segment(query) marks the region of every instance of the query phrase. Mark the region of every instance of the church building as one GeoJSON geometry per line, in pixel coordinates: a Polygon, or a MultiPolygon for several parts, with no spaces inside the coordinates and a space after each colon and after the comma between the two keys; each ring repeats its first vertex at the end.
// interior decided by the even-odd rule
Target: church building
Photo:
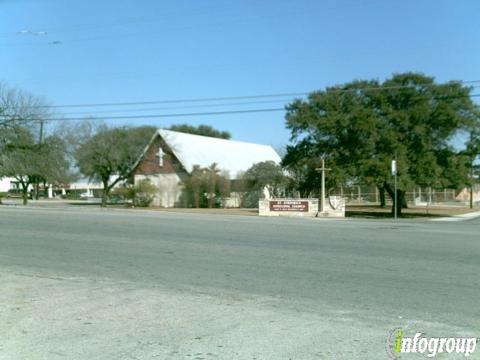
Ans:
{"type": "Polygon", "coordinates": [[[222,172],[228,172],[230,180],[234,180],[253,165],[259,162],[272,161],[278,164],[281,160],[278,154],[271,146],[196,135],[167,130],[159,129],[155,134],[134,168],[134,180],[135,184],[144,179],[148,179],[159,189],[152,205],[164,207],[184,206],[180,202],[185,182],[195,165],[205,168],[215,163],[222,172]]]}

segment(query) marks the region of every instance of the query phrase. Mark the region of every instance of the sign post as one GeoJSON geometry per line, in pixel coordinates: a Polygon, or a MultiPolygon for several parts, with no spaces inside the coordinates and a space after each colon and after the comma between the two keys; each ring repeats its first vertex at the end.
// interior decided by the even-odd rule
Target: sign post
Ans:
{"type": "Polygon", "coordinates": [[[391,161],[391,170],[392,174],[394,177],[394,215],[395,221],[397,218],[397,209],[398,205],[397,200],[397,164],[396,159],[391,161]]]}

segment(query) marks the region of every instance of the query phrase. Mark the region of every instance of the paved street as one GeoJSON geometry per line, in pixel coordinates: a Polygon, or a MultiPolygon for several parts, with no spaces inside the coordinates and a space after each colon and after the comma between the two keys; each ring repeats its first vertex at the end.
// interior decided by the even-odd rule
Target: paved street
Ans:
{"type": "MultiPolygon", "coordinates": [[[[423,332],[430,336],[480,336],[480,219],[458,222],[297,219],[190,214],[69,207],[23,209],[11,207],[0,208],[0,359],[386,359],[385,340],[390,329],[401,327],[408,333],[423,332]]],[[[479,350],[469,358],[480,358],[479,350]]]]}

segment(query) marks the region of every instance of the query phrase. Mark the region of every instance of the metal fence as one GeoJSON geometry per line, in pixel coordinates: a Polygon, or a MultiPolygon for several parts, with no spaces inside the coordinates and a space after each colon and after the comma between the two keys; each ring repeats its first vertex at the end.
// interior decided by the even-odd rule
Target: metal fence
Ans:
{"type": "MultiPolygon", "coordinates": [[[[435,204],[442,205],[468,205],[470,200],[470,188],[455,190],[457,189],[440,189],[416,187],[409,189],[406,193],[406,199],[408,203],[412,205],[423,206],[435,204]]],[[[355,186],[349,186],[341,187],[330,192],[330,195],[337,195],[345,198],[347,204],[354,205],[373,205],[380,204],[380,193],[377,187],[357,185],[355,186]]],[[[474,203],[480,204],[480,185],[476,184],[473,189],[473,195],[474,203]]],[[[386,192],[385,199],[387,204],[391,204],[391,199],[386,192]]]]}

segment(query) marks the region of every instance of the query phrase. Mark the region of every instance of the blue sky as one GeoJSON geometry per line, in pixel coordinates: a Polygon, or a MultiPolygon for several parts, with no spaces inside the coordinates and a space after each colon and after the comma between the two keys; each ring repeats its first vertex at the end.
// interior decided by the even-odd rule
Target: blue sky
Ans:
{"type": "MultiPolygon", "coordinates": [[[[131,1],[0,0],[0,80],[46,98],[51,105],[148,101],[301,92],[306,92],[357,79],[383,79],[395,72],[418,71],[434,76],[439,80],[480,80],[480,24],[478,20],[480,2],[475,0],[397,0],[253,1],[219,0],[131,1]],[[48,35],[16,34],[23,30],[38,32],[46,31],[48,35]],[[57,40],[62,44],[48,44],[57,40]]],[[[152,124],[161,127],[180,122],[195,124],[205,123],[232,133],[235,139],[264,143],[280,147],[288,142],[289,132],[285,129],[284,112],[245,114],[111,121],[116,124],[152,124]]],[[[96,115],[108,120],[108,116],[182,113],[283,107],[291,98],[258,99],[252,104],[205,107],[206,103],[193,103],[93,108],[69,108],[57,112],[70,117],[96,115]]]]}

